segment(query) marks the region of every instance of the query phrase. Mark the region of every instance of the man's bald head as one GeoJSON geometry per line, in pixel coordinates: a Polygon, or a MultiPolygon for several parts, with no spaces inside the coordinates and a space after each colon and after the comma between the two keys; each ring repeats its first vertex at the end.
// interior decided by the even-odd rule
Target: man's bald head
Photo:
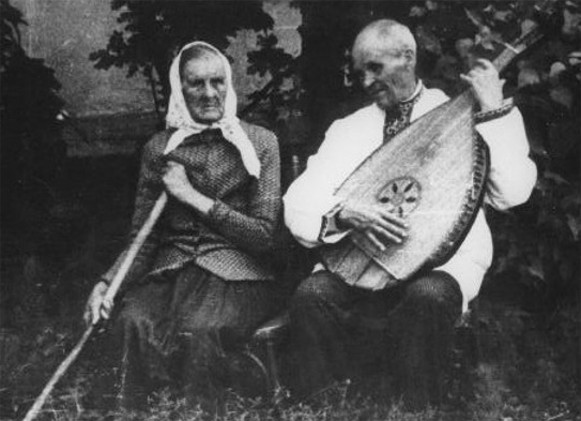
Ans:
{"type": "Polygon", "coordinates": [[[354,69],[359,78],[364,89],[377,105],[383,109],[387,109],[408,98],[414,93],[416,86],[415,68],[416,64],[416,44],[413,36],[407,27],[393,20],[383,19],[374,22],[365,27],[359,34],[354,43],[352,54],[354,69]]]}
{"type": "Polygon", "coordinates": [[[352,51],[354,58],[361,50],[370,48],[383,50],[397,56],[408,54],[410,58],[413,58],[413,63],[415,68],[416,52],[417,48],[415,40],[409,28],[402,24],[396,21],[388,19],[381,19],[371,23],[361,30],[356,39],[352,51]]]}

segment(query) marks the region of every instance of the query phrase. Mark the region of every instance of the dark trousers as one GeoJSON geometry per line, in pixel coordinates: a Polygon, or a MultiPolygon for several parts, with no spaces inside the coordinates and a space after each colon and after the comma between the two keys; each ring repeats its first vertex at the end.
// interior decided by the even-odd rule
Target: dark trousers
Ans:
{"type": "Polygon", "coordinates": [[[441,398],[444,370],[452,343],[455,320],[460,316],[462,299],[460,288],[456,280],[445,272],[431,271],[392,288],[374,292],[350,286],[329,271],[321,271],[313,274],[302,282],[293,296],[290,307],[291,325],[291,351],[299,367],[296,391],[299,395],[308,395],[316,392],[335,381],[346,379],[360,379],[368,373],[385,373],[394,375],[397,393],[409,407],[420,408],[430,404],[438,404],[441,398]]]}

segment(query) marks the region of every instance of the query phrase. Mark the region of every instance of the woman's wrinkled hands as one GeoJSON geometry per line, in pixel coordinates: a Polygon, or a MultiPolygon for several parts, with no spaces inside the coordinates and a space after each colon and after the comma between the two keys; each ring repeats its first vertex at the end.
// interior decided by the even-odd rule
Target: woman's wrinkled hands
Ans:
{"type": "Polygon", "coordinates": [[[87,301],[83,317],[84,320],[87,325],[95,325],[102,319],[109,319],[113,306],[113,303],[105,298],[106,293],[108,289],[108,285],[102,281],[95,285],[87,301]]]}
{"type": "Polygon", "coordinates": [[[483,59],[478,59],[475,67],[466,74],[460,74],[461,79],[468,83],[472,88],[476,98],[480,106],[480,111],[486,112],[500,108],[503,104],[503,87],[506,81],[499,78],[499,74],[497,70],[489,60],[483,59]]]}
{"type": "Polygon", "coordinates": [[[188,203],[191,199],[192,195],[195,191],[189,180],[184,166],[178,163],[169,160],[166,165],[162,179],[166,189],[168,192],[181,202],[188,203]]]}
{"type": "Polygon", "coordinates": [[[206,196],[194,187],[189,180],[184,166],[175,162],[169,161],[166,166],[162,179],[167,191],[179,201],[184,204],[191,207],[202,215],[207,216],[214,204],[214,200],[206,196]]]}
{"type": "Polygon", "coordinates": [[[404,219],[397,216],[385,209],[385,207],[377,204],[362,203],[357,201],[346,201],[341,210],[336,216],[337,220],[339,224],[348,228],[352,228],[361,233],[366,237],[381,251],[385,250],[385,244],[389,242],[399,244],[408,236],[408,226],[404,219]]]}

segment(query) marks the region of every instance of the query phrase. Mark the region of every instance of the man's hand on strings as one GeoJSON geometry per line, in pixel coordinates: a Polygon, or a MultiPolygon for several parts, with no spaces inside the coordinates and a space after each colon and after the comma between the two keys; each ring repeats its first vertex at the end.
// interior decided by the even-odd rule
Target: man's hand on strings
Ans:
{"type": "Polygon", "coordinates": [[[87,301],[83,317],[86,324],[96,325],[101,319],[109,319],[113,307],[113,303],[105,299],[105,296],[108,289],[108,285],[102,281],[95,285],[87,301]]]}
{"type": "Polygon", "coordinates": [[[460,77],[472,87],[474,94],[480,106],[480,111],[487,112],[501,107],[503,103],[503,94],[502,90],[505,83],[505,79],[500,79],[498,71],[490,61],[485,59],[478,59],[475,67],[466,74],[461,74],[460,77]]]}
{"type": "Polygon", "coordinates": [[[385,244],[390,243],[394,243],[398,244],[404,241],[408,234],[408,227],[405,220],[386,210],[384,206],[376,204],[363,203],[356,201],[346,201],[341,210],[336,217],[340,225],[357,230],[364,235],[381,251],[385,250],[385,244]]]}

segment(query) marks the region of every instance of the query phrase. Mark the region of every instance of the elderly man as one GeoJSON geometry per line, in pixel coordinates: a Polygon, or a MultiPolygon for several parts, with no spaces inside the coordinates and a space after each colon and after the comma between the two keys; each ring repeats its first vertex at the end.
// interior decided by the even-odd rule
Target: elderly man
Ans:
{"type": "MultiPolygon", "coordinates": [[[[311,276],[300,284],[291,302],[292,341],[301,369],[298,389],[304,394],[315,392],[334,380],[359,377],[367,371],[377,372],[390,370],[394,375],[397,394],[411,407],[422,407],[430,403],[437,404],[441,397],[442,370],[451,342],[454,324],[469,301],[477,295],[484,275],[491,263],[492,255],[491,233],[481,209],[467,236],[454,255],[442,266],[427,270],[399,286],[377,290],[372,284],[367,289],[350,285],[318,264],[311,276]]],[[[357,198],[341,201],[333,195],[335,191],[366,157],[413,121],[449,99],[442,91],[425,87],[415,74],[416,44],[408,28],[392,20],[379,20],[365,27],[356,38],[352,51],[354,66],[363,86],[373,103],[332,124],[318,152],[309,159],[305,172],[292,184],[284,198],[286,223],[296,239],[306,247],[317,247],[340,241],[351,230],[360,231],[380,248],[387,242],[405,242],[407,231],[406,221],[376,205],[358,202],[357,198]]],[[[502,98],[503,82],[490,62],[480,59],[478,65],[461,78],[471,86],[480,109],[476,116],[476,129],[489,147],[491,164],[484,202],[497,209],[505,209],[523,203],[529,196],[536,181],[536,167],[528,156],[529,148],[520,113],[502,98]]]]}
{"type": "MultiPolygon", "coordinates": [[[[182,386],[188,399],[201,400],[210,411],[230,381],[229,352],[245,341],[263,321],[278,311],[282,295],[268,258],[273,250],[281,206],[278,144],[274,135],[265,129],[239,121],[236,116],[236,98],[229,61],[217,49],[203,42],[195,42],[185,46],[174,60],[170,70],[171,93],[166,121],[168,128],[157,134],[145,145],[133,219],[133,232],[137,232],[145,220],[156,198],[165,190],[169,197],[164,213],[143,247],[125,281],[127,291],[110,331],[109,352],[102,353],[111,369],[119,369],[123,401],[126,406],[136,406],[143,402],[153,384],[166,383],[182,386]]],[[[87,304],[85,318],[88,323],[95,323],[101,318],[109,318],[112,305],[103,298],[118,265],[114,266],[95,286],[87,304]]]]}

